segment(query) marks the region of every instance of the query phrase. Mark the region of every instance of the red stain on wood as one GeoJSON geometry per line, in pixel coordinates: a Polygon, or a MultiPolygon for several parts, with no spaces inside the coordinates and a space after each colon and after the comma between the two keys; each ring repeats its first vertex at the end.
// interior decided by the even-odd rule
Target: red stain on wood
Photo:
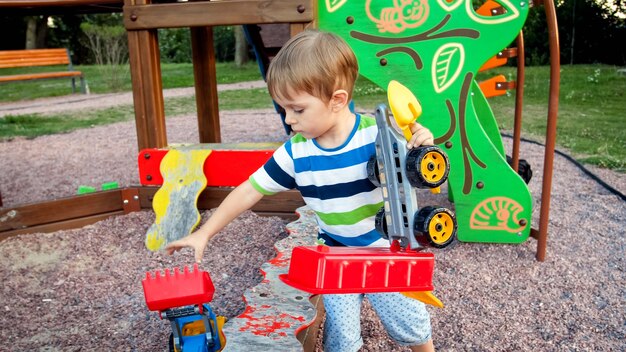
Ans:
{"type": "Polygon", "coordinates": [[[270,260],[269,263],[277,267],[287,267],[289,264],[289,258],[283,256],[282,252],[278,252],[277,256],[270,260]]]}
{"type": "Polygon", "coordinates": [[[257,307],[247,306],[245,311],[237,318],[246,319],[247,321],[243,327],[239,328],[239,331],[248,331],[259,336],[273,336],[277,339],[288,336],[287,332],[282,330],[286,330],[291,328],[292,324],[297,323],[300,325],[305,322],[305,318],[302,316],[293,316],[285,313],[273,314],[259,314],[272,308],[272,305],[264,305],[257,307]]]}

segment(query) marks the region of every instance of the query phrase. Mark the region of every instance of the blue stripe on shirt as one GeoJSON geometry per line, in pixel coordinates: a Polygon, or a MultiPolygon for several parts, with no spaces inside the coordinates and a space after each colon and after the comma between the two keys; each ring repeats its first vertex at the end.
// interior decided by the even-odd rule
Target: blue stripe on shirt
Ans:
{"type": "Polygon", "coordinates": [[[355,181],[324,186],[317,186],[313,185],[305,186],[297,186],[303,197],[316,198],[323,200],[348,197],[365,192],[369,192],[377,188],[369,179],[360,179],[355,181]]]}
{"type": "Polygon", "coordinates": [[[376,153],[375,142],[373,142],[348,152],[336,155],[325,155],[300,157],[294,160],[294,168],[296,173],[311,171],[320,171],[343,168],[367,162],[371,156],[376,153]]]}
{"type": "Polygon", "coordinates": [[[263,165],[266,172],[273,178],[275,182],[288,189],[292,189],[296,187],[295,179],[285,172],[277,163],[273,156],[263,165]]]}

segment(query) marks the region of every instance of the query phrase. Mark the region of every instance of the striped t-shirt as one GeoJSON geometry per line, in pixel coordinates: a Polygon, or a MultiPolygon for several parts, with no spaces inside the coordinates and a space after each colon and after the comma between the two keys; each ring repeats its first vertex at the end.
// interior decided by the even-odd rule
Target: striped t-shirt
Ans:
{"type": "Polygon", "coordinates": [[[382,191],[369,181],[367,173],[367,162],[375,153],[375,141],[378,132],[374,118],[357,114],[355,126],[345,143],[333,149],[325,149],[318,145],[315,140],[309,140],[297,134],[277,149],[270,159],[250,177],[250,181],[255,189],[263,194],[268,195],[295,188],[299,190],[306,204],[315,212],[320,231],[319,237],[325,240],[326,244],[350,246],[388,246],[389,242],[381,238],[380,234],[375,229],[374,220],[376,212],[383,206],[382,191]]]}

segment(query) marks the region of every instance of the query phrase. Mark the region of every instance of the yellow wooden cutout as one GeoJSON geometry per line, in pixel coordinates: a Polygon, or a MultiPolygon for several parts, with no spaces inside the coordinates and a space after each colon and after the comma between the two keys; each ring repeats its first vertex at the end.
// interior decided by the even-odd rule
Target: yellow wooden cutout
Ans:
{"type": "Polygon", "coordinates": [[[430,291],[415,291],[413,292],[402,292],[400,293],[406,296],[415,299],[427,304],[440,308],[444,307],[443,303],[430,291]]]}
{"type": "Polygon", "coordinates": [[[169,150],[162,160],[160,166],[160,170],[163,177],[163,184],[153,197],[153,207],[156,217],[155,222],[149,229],[146,235],[145,246],[152,251],[156,251],[162,248],[168,243],[188,235],[199,223],[201,219],[197,206],[197,200],[201,192],[205,189],[207,182],[203,169],[204,163],[212,150],[194,150],[182,148],[169,150]]]}

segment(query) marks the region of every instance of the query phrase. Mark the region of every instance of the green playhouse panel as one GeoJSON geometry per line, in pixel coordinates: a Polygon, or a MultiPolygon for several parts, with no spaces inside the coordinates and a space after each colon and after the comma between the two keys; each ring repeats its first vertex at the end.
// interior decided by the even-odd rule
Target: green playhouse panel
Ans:
{"type": "Polygon", "coordinates": [[[318,27],[336,33],[346,40],[357,54],[361,74],[385,90],[390,80],[396,80],[410,89],[422,105],[423,111],[419,121],[433,131],[436,141],[447,153],[450,159],[449,188],[454,197],[455,210],[458,221],[458,239],[467,242],[521,243],[529,237],[532,208],[532,198],[526,184],[506,162],[504,149],[494,116],[475,80],[478,70],[485,62],[511,43],[520,32],[528,13],[528,2],[490,1],[485,5],[497,8],[486,16],[478,14],[471,1],[463,0],[404,0],[372,1],[324,0],[318,4],[318,27]]]}

